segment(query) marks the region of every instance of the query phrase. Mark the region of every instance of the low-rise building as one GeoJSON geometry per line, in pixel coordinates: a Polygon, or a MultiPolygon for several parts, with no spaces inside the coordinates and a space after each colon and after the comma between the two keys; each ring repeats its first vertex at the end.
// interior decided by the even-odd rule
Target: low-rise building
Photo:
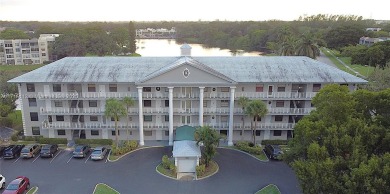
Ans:
{"type": "Polygon", "coordinates": [[[184,125],[195,126],[209,126],[216,129],[220,133],[226,135],[229,146],[235,141],[252,139],[251,123],[253,119],[245,114],[242,107],[238,103],[239,97],[246,97],[251,100],[260,99],[267,105],[268,115],[258,119],[257,128],[255,134],[258,141],[266,139],[287,139],[293,136],[294,126],[304,116],[309,114],[314,108],[310,100],[327,84],[339,84],[348,86],[350,90],[355,90],[358,84],[364,84],[366,81],[333,67],[307,57],[203,57],[191,57],[190,46],[183,46],[182,56],[176,57],[67,57],[8,81],[18,85],[22,99],[21,104],[22,108],[24,135],[29,136],[41,135],[45,137],[74,139],[79,138],[95,139],[102,138],[106,139],[115,138],[114,121],[104,116],[106,102],[108,98],[122,99],[127,96],[133,98],[137,104],[128,110],[128,117],[124,116],[119,120],[119,138],[137,140],[143,145],[145,140],[166,140],[172,146],[176,128],[184,125]],[[127,134],[127,120],[129,120],[130,133],[127,134]]]}

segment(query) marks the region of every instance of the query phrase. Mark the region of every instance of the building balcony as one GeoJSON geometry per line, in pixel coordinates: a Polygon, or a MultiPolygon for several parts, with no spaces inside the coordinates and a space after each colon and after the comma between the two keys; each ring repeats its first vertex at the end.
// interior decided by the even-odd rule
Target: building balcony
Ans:
{"type": "Polygon", "coordinates": [[[315,109],[316,108],[271,108],[269,109],[268,110],[268,114],[277,115],[284,115],[288,114],[295,115],[308,115],[311,111],[315,109]]]}
{"type": "Polygon", "coordinates": [[[45,108],[41,107],[40,109],[40,113],[43,115],[51,115],[55,114],[68,115],[85,115],[104,114],[104,109],[98,108],[65,108],[61,107],[49,108],[45,108]]]}
{"type": "Polygon", "coordinates": [[[235,98],[246,97],[247,97],[250,99],[311,99],[319,92],[236,92],[235,94],[235,98]]]}
{"type": "Polygon", "coordinates": [[[138,98],[138,93],[134,92],[103,92],[105,93],[99,92],[49,92],[51,93],[38,92],[38,99],[97,99],[116,98],[120,98],[129,97],[138,98]]]}

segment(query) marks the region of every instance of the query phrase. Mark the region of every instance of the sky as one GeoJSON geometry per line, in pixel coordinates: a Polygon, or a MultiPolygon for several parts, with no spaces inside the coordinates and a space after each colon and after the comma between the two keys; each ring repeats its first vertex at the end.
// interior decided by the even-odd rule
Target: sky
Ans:
{"type": "Polygon", "coordinates": [[[213,0],[197,0],[193,1],[177,0],[0,0],[0,20],[17,21],[131,21],[212,21],[216,20],[225,21],[246,21],[250,20],[255,21],[274,20],[272,19],[289,21],[298,19],[298,16],[323,14],[342,15],[355,15],[362,16],[366,19],[385,20],[390,20],[390,12],[387,5],[385,5],[386,0],[372,0],[368,1],[358,0],[269,0],[241,0],[237,1],[227,0],[223,1],[213,0]]]}

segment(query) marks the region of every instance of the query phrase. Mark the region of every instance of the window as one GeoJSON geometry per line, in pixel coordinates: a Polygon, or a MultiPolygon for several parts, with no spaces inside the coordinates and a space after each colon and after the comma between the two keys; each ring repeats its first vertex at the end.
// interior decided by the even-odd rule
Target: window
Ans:
{"type": "Polygon", "coordinates": [[[229,107],[229,100],[221,100],[221,107],[229,107]]]}
{"type": "Polygon", "coordinates": [[[64,121],[64,116],[62,115],[56,115],[56,121],[64,121]]]}
{"type": "Polygon", "coordinates": [[[66,134],[65,130],[57,130],[57,134],[60,135],[66,135],[66,134]]]}
{"type": "Polygon", "coordinates": [[[203,101],[203,107],[207,107],[207,101],[203,101]]]}
{"type": "Polygon", "coordinates": [[[63,102],[61,101],[54,101],[54,106],[57,107],[63,107],[63,102]]]}
{"type": "Polygon", "coordinates": [[[256,130],[256,131],[255,135],[258,136],[262,135],[261,134],[261,130],[256,130]]]}
{"type": "MultiPolygon", "coordinates": [[[[116,131],[114,130],[112,130],[112,136],[116,136],[116,131]]],[[[120,135],[120,131],[118,129],[118,137],[120,135]]],[[[130,130],[130,134],[131,136],[131,132],[130,130]]]]}
{"type": "Polygon", "coordinates": [[[283,115],[276,115],[275,117],[275,121],[278,122],[284,121],[283,120],[283,115]]]}
{"type": "Polygon", "coordinates": [[[280,86],[277,88],[277,92],[285,92],[285,86],[280,86]]]}
{"type": "Polygon", "coordinates": [[[151,87],[143,87],[143,92],[151,92],[151,87]]]}
{"type": "Polygon", "coordinates": [[[128,118],[129,123],[130,122],[132,121],[132,117],[130,115],[128,118]]]}
{"type": "Polygon", "coordinates": [[[99,134],[99,130],[91,130],[91,136],[98,136],[99,134]]]}
{"type": "Polygon", "coordinates": [[[152,131],[144,131],[144,136],[152,136],[152,131]]]}
{"type": "Polygon", "coordinates": [[[165,115],[165,122],[169,122],[169,115],[165,115]]]}
{"type": "Polygon", "coordinates": [[[90,121],[98,121],[98,116],[90,116],[90,121]]]}
{"type": "Polygon", "coordinates": [[[61,84],[53,84],[53,92],[61,92],[61,84]]]}
{"type": "Polygon", "coordinates": [[[169,136],[169,131],[165,131],[165,136],[169,136]]]}
{"type": "Polygon", "coordinates": [[[221,117],[221,122],[228,122],[228,116],[226,115],[222,116],[221,117]]]}
{"type": "Polygon", "coordinates": [[[130,92],[131,91],[131,87],[127,87],[127,90],[130,92]]]}
{"type": "Polygon", "coordinates": [[[32,135],[40,135],[40,128],[38,127],[32,127],[32,135]]]}
{"type": "Polygon", "coordinates": [[[97,107],[97,100],[89,100],[89,107],[97,107]]]}
{"type": "Polygon", "coordinates": [[[35,92],[35,85],[31,83],[28,83],[26,84],[27,88],[27,92],[35,92]]]}
{"type": "Polygon", "coordinates": [[[243,88],[242,86],[242,92],[246,91],[245,90],[244,86],[243,88]]]}
{"type": "Polygon", "coordinates": [[[227,87],[222,87],[221,90],[221,92],[229,92],[229,88],[227,87]]]}
{"type": "Polygon", "coordinates": [[[96,85],[94,84],[88,84],[88,92],[96,92],[96,85]]]}
{"type": "Polygon", "coordinates": [[[32,107],[36,107],[37,105],[36,98],[28,98],[29,106],[32,107]]]}
{"type": "Polygon", "coordinates": [[[282,131],[280,130],[274,130],[273,132],[273,136],[281,136],[282,131]]]}
{"type": "Polygon", "coordinates": [[[117,85],[115,84],[109,84],[109,92],[117,92],[117,85]]]}
{"type": "MultiPolygon", "coordinates": [[[[261,121],[261,117],[257,117],[257,121],[261,122],[259,121],[261,121]]],[[[256,118],[254,116],[253,121],[256,121],[256,118]]]]}
{"type": "Polygon", "coordinates": [[[313,84],[313,92],[319,92],[319,91],[321,88],[321,84],[313,84]]]}
{"type": "Polygon", "coordinates": [[[284,107],[284,101],[276,101],[276,107],[284,107]]]}
{"type": "Polygon", "coordinates": [[[144,100],[144,107],[151,107],[151,100],[144,100]]]}
{"type": "Polygon", "coordinates": [[[165,100],[165,107],[169,107],[169,100],[165,100]]]}
{"type": "Polygon", "coordinates": [[[256,85],[256,92],[263,92],[263,85],[256,85]]]}
{"type": "Polygon", "coordinates": [[[46,53],[42,53],[42,56],[46,56],[46,53]]]}
{"type": "Polygon", "coordinates": [[[152,115],[144,115],[144,121],[147,122],[152,122],[152,115]]]}
{"type": "MultiPolygon", "coordinates": [[[[113,117],[112,116],[110,120],[112,121],[115,121],[115,118],[113,117]]],[[[118,119],[118,121],[119,121],[119,120],[118,119]]]]}
{"type": "Polygon", "coordinates": [[[38,113],[36,112],[30,112],[30,115],[31,121],[38,121],[38,113]]]}

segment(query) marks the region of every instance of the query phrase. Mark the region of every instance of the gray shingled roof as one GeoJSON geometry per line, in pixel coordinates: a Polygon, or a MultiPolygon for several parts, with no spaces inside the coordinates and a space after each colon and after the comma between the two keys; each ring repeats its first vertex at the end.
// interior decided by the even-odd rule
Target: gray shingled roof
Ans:
{"type": "Polygon", "coordinates": [[[366,83],[367,81],[330,66],[307,57],[258,57],[68,57],[52,63],[8,81],[14,83],[23,83],[27,82],[40,83],[49,83],[53,82],[64,83],[73,83],[78,82],[91,83],[95,82],[102,83],[120,83],[131,82],[136,83],[169,70],[174,66],[190,62],[201,67],[209,72],[213,72],[232,80],[236,82],[264,82],[273,83],[277,82],[294,83],[366,83]]]}

